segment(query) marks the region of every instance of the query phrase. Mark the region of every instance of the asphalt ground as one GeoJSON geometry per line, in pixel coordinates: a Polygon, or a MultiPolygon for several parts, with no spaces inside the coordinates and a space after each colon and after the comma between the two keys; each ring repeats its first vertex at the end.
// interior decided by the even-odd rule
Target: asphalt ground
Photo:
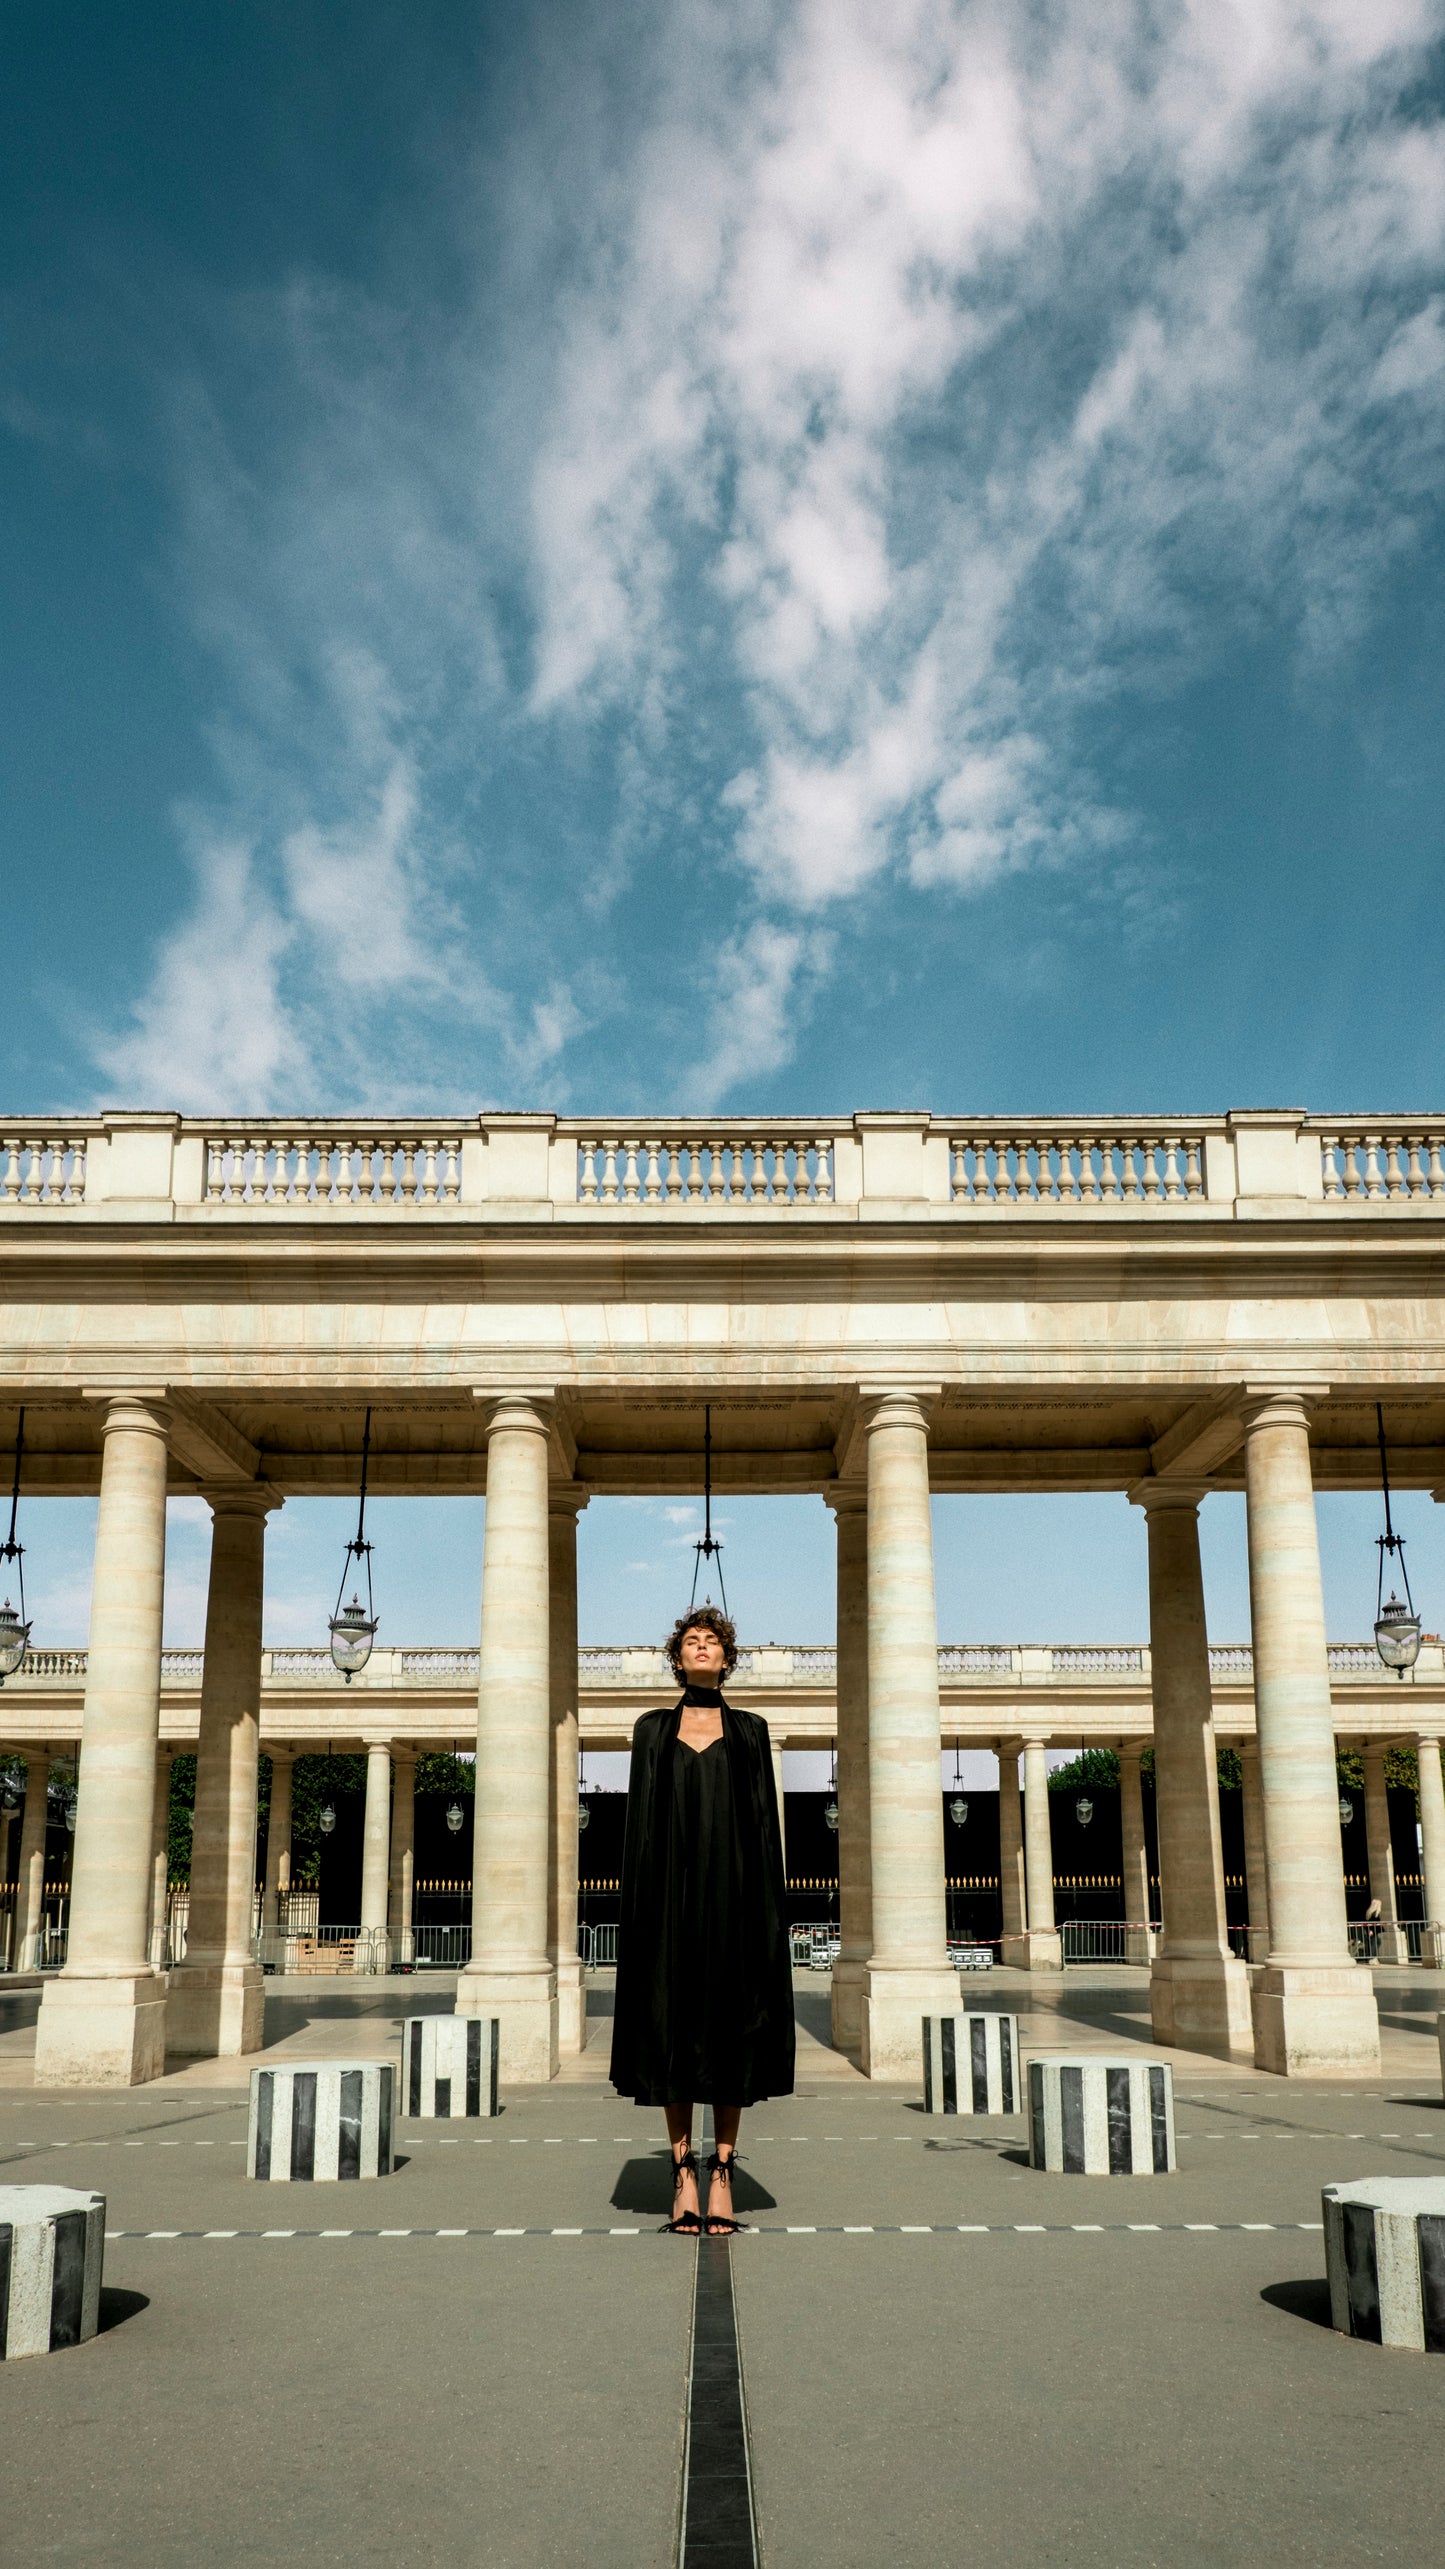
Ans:
{"type": "MultiPolygon", "coordinates": [[[[1214,2071],[1175,2084],[1180,2170],[1169,2178],[1062,2178],[1028,2170],[1023,2118],[926,2119],[914,2091],[823,2085],[745,2117],[739,2207],[751,2226],[730,2251],[762,2558],[768,2569],[873,2569],[895,2562],[1107,2564],[1438,2562],[1445,2519],[1445,2361],[1351,2342],[1329,2330],[1318,2192],[1327,2181],[1445,2166],[1445,2116],[1438,2080],[1302,2087],[1214,2071]]],[[[671,2190],[659,2121],[598,2086],[510,2092],[494,2125],[401,2124],[397,2172],[369,2185],[264,2187],[246,2181],[242,2094],[167,2086],[120,2096],[11,2090],[0,2097],[0,2181],[64,2182],[106,2193],[108,2239],[102,2335],[86,2348],[0,2367],[0,2561],[192,2569],[199,2563],[480,2564],[480,2569],[663,2569],[675,2559],[696,2250],[660,2233],[671,2190]]]]}

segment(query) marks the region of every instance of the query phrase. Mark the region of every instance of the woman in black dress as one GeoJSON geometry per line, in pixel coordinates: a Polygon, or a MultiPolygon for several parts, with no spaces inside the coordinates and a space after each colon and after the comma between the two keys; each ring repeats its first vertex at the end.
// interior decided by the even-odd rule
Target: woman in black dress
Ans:
{"type": "Polygon", "coordinates": [[[738,1658],[734,1626],[720,1610],[708,1605],[680,1619],[666,1648],[683,1690],[678,1704],[641,1715],[634,1732],[623,1866],[611,2080],[620,2093],[665,2111],[675,2170],[674,2231],[724,2235],[737,2227],[732,2217],[731,2175],[742,2108],[764,2097],[792,2093],[795,2043],[782,1843],[768,1729],[761,1717],[726,1704],[720,1687],[738,1658]],[[705,2224],[700,2222],[691,2118],[698,2101],[712,2103],[716,2135],[705,2224]]]}

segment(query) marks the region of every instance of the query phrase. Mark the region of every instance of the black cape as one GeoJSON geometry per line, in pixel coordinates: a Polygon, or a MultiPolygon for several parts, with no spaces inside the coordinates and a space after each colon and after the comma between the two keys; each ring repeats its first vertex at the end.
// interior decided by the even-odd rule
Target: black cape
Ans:
{"type": "MultiPolygon", "coordinates": [[[[674,2062],[687,2052],[688,2009],[695,1995],[679,1937],[684,1895],[681,1831],[673,1774],[674,1758],[696,1754],[677,1745],[682,1702],[642,1714],[634,1729],[623,1862],[611,2078],[616,2090],[644,2106],[676,2102],[674,2062]]],[[[782,1840],[768,1728],[760,1717],[722,1702],[723,1738],[728,1770],[728,2036],[716,2065],[716,2094],[708,2101],[745,2105],[793,2091],[795,2036],[782,1840]]]]}

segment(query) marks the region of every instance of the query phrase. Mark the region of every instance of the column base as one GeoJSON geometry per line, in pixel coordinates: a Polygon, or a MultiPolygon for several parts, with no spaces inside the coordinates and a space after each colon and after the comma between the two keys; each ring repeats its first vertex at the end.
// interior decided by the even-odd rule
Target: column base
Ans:
{"type": "Polygon", "coordinates": [[[1422,1929],[1421,1940],[1421,1963],[1423,1967],[1433,1969],[1445,1969],[1445,1927],[1428,1922],[1422,1929]]]}
{"type": "Polygon", "coordinates": [[[36,2086],[85,2086],[127,2088],[145,2083],[164,2073],[167,1982],[149,1971],[112,1977],[63,1972],[45,1983],[37,2025],[34,2078],[36,2086]]]}
{"type": "Polygon", "coordinates": [[[1001,1938],[1000,1961],[1002,1966],[1016,1969],[1062,1971],[1062,1939],[1060,1931],[1026,1931],[1001,1938]]]}
{"type": "Polygon", "coordinates": [[[507,2083],[542,2083],[557,2076],[559,2053],[558,1993],[552,1971],[508,1972],[470,1964],[458,1976],[455,2012],[460,2016],[495,2017],[499,2023],[499,2076],[507,2083]]]}
{"type": "Polygon", "coordinates": [[[841,1959],[834,1964],[831,1979],[831,2037],[834,2048],[856,2061],[860,2058],[863,2044],[862,2026],[867,1965],[859,1959],[841,1959]]]}
{"type": "Polygon", "coordinates": [[[1239,1961],[1222,1957],[1165,1956],[1155,1957],[1150,1972],[1151,2027],[1154,2041],[1173,2047],[1247,2061],[1254,2056],[1254,2035],[1248,1966],[1239,1961]]]}
{"type": "Polygon", "coordinates": [[[564,1957],[557,1966],[557,2020],[559,2057],[567,2057],[579,2055],[586,2048],[586,1994],[585,1977],[580,1957],[564,1957]]]}
{"type": "Polygon", "coordinates": [[[242,2056],[262,2049],[264,2036],[264,1974],[253,1960],[242,1964],[207,1964],[185,1961],[170,1974],[165,2043],[170,2054],[186,2058],[242,2056]]]}
{"type": "Polygon", "coordinates": [[[960,2006],[958,1974],[946,1964],[935,1968],[880,1968],[870,1963],[864,1967],[861,2018],[860,2065],[868,2078],[920,2081],[922,2069],[922,2021],[925,2015],[956,2014],[960,2006]]]}
{"type": "Polygon", "coordinates": [[[1370,1976],[1353,1965],[1306,1966],[1267,1964],[1250,1968],[1255,2063],[1258,2068],[1285,2076],[1378,2075],[1380,2066],[1378,2014],[1370,1976]]]}

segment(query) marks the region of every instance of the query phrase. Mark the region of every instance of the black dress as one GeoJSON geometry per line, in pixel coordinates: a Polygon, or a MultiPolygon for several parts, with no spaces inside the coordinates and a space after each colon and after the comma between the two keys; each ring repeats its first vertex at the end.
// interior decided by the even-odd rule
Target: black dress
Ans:
{"type": "Polygon", "coordinates": [[[690,2101],[743,2105],[793,2091],[795,2042],[781,1835],[767,1726],[760,1718],[722,1703],[723,1738],[699,1753],[679,1741],[681,1703],[642,1715],[634,1733],[623,1865],[611,2078],[619,2092],[648,2107],[690,2101]]]}

